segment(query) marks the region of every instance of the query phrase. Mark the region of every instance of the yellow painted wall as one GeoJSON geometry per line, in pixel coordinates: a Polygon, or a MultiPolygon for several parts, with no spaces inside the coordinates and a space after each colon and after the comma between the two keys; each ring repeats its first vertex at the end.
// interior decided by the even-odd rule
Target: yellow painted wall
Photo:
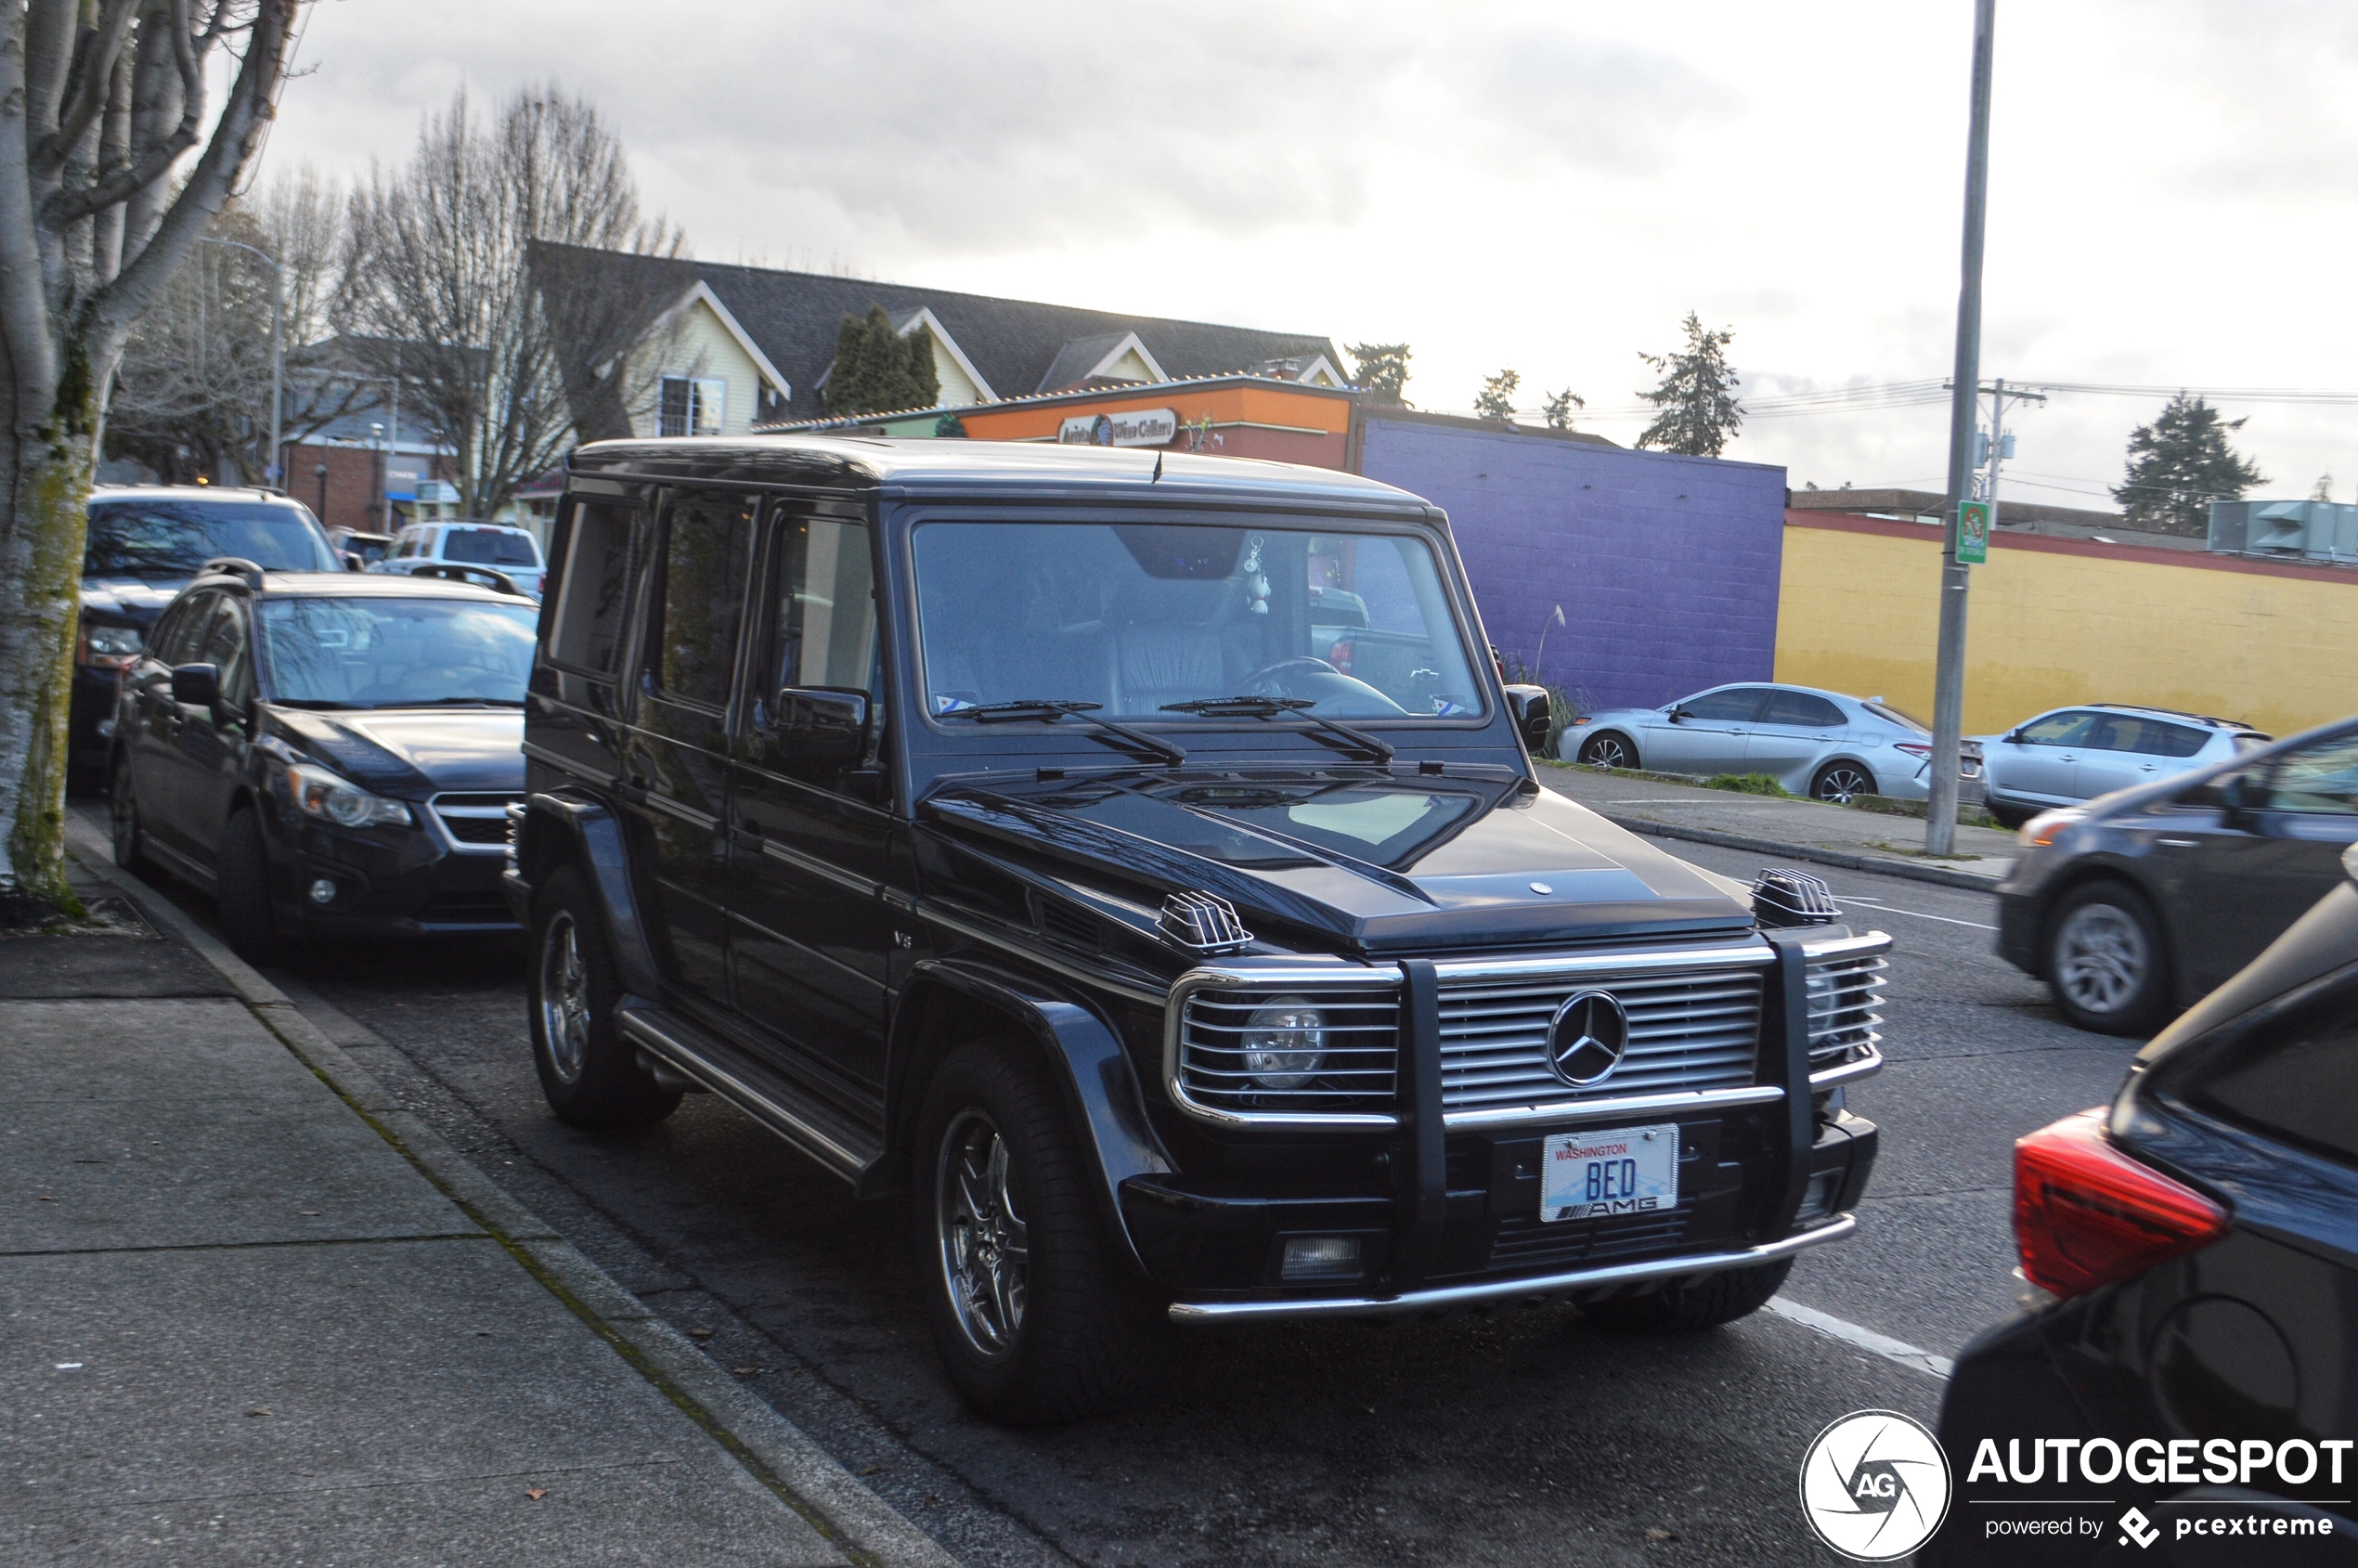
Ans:
{"type": "MultiPolygon", "coordinates": [[[[2358,572],[2324,580],[2026,549],[1994,538],[1988,565],[1972,568],[1964,721],[1966,733],[1997,733],[2047,708],[2094,700],[2141,704],[2243,719],[2279,735],[2358,713],[2358,572]]],[[[1879,694],[1928,721],[1932,711],[1940,559],[1938,530],[1925,525],[1916,538],[1790,525],[1784,530],[1775,679],[1865,696],[1879,694]]]]}

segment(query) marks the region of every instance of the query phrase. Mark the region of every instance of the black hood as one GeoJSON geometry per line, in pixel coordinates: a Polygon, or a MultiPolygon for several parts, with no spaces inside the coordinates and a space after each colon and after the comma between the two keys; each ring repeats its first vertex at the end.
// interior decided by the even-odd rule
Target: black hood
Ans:
{"type": "Polygon", "coordinates": [[[1332,943],[1361,952],[1594,940],[1603,937],[1748,930],[1752,915],[1733,885],[1678,860],[1574,803],[1517,778],[1492,780],[1372,773],[1357,776],[1125,778],[989,787],[952,784],[924,801],[920,815],[939,831],[1008,862],[1033,862],[1052,876],[1154,904],[1167,892],[1195,888],[1228,899],[1263,938],[1332,943]]]}
{"type": "Polygon", "coordinates": [[[353,712],[316,712],[280,707],[272,709],[273,723],[293,745],[354,783],[375,793],[414,798],[439,792],[522,794],[525,781],[521,710],[510,708],[394,709],[353,712]]]}
{"type": "Polygon", "coordinates": [[[95,620],[136,626],[144,629],[152,626],[166,606],[194,579],[190,578],[157,580],[131,577],[84,577],[81,586],[81,603],[84,614],[95,620]]]}

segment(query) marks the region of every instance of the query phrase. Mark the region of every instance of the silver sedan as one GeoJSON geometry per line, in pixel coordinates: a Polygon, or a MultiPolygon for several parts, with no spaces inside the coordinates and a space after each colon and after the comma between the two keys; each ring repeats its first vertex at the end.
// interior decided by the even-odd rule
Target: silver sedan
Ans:
{"type": "MultiPolygon", "coordinates": [[[[1652,709],[1612,709],[1576,719],[1565,731],[1561,749],[1582,763],[1701,775],[1767,774],[1790,793],[1843,804],[1864,794],[1920,801],[1928,797],[1933,738],[1924,725],[1877,697],[1863,699],[1833,692],[1787,685],[1743,684],[1717,687],[1652,709]]],[[[1961,780],[1979,780],[1981,769],[1980,746],[1968,741],[1960,764],[1961,780]]]]}

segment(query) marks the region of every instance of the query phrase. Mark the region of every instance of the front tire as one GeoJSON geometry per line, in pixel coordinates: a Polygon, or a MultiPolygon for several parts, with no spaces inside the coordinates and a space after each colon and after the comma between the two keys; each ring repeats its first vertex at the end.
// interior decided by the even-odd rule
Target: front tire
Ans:
{"type": "Polygon", "coordinates": [[[1639,1332],[1695,1332],[1740,1319],[1759,1309],[1779,1291],[1793,1267],[1792,1258],[1767,1264],[1722,1271],[1690,1284],[1670,1286],[1635,1295],[1615,1297],[1583,1304],[1580,1310],[1590,1321],[1610,1328],[1639,1332]]]}
{"type": "Polygon", "coordinates": [[[1638,754],[1633,744],[1625,736],[1615,732],[1606,731],[1590,736],[1580,746],[1577,756],[1578,762],[1600,768],[1633,770],[1639,766],[1638,754]]]}
{"type": "Polygon", "coordinates": [[[131,764],[127,757],[118,757],[113,765],[109,789],[110,824],[114,859],[118,867],[144,879],[151,877],[155,868],[146,850],[146,836],[138,810],[131,764]]]}
{"type": "Polygon", "coordinates": [[[946,1061],[928,1089],[917,1146],[913,1217],[921,1283],[937,1347],[960,1397],[989,1419],[1013,1426],[1039,1426],[1073,1420],[1116,1407],[1151,1382],[1167,1328],[1158,1304],[1117,1256],[1091,1199],[1086,1158],[1046,1072],[1017,1050],[993,1042],[962,1047],[946,1061]]]}
{"type": "Polygon", "coordinates": [[[2068,1021],[2085,1030],[2119,1036],[2148,1035],[2167,1010],[2170,991],[2167,955],[2159,923],[2144,899],[2122,882],[2096,882],[2075,889],[2059,903],[2049,922],[2045,970],[2055,1002],[2068,1021]]]}
{"type": "Polygon", "coordinates": [[[262,828],[256,810],[251,807],[232,811],[218,841],[215,861],[215,900],[231,950],[250,964],[259,965],[276,963],[287,956],[290,944],[280,932],[271,895],[269,869],[262,828]]]}
{"type": "Polygon", "coordinates": [[[682,1092],[659,1086],[617,1029],[617,1006],[622,991],[600,914],[580,871],[566,864],[546,878],[534,898],[528,1012],[536,1068],[548,1103],[560,1121],[577,1128],[603,1131],[634,1128],[658,1121],[678,1108],[682,1092]]]}
{"type": "Polygon", "coordinates": [[[1847,760],[1836,760],[1820,769],[1810,785],[1810,797],[1817,800],[1846,806],[1858,797],[1878,793],[1875,778],[1864,765],[1847,760]]]}

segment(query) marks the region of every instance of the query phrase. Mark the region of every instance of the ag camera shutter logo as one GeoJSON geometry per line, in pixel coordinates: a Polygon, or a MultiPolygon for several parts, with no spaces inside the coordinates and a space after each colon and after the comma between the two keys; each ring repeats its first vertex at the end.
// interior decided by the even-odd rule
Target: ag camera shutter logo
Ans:
{"type": "Polygon", "coordinates": [[[1884,1410],[1866,1410],[1849,1414],[1829,1424],[1809,1445],[1800,1471],[1800,1496],[1804,1516],[1820,1540],[1839,1554],[1859,1562],[1885,1562],[1909,1555],[1937,1532],[1951,1501],[1951,1476],[1946,1458],[1930,1431],[1906,1415],[1884,1410]]]}

